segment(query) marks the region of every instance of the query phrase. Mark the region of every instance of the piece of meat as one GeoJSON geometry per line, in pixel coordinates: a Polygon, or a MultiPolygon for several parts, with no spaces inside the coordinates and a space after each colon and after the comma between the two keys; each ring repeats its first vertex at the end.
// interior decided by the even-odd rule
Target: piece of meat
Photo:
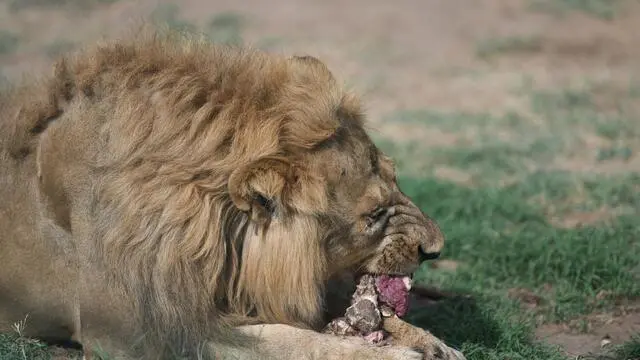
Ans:
{"type": "Polygon", "coordinates": [[[345,316],[349,324],[360,331],[361,333],[366,334],[373,332],[379,329],[382,320],[380,312],[377,307],[376,304],[368,299],[362,299],[356,302],[345,311],[345,316]]]}
{"type": "Polygon", "coordinates": [[[383,275],[376,277],[375,282],[377,291],[379,295],[379,301],[384,304],[390,306],[398,317],[402,317],[407,314],[409,303],[409,291],[412,283],[408,277],[394,277],[386,275],[383,275]]]}
{"type": "Polygon", "coordinates": [[[370,275],[364,275],[359,279],[356,290],[352,296],[351,305],[345,310],[345,316],[335,319],[326,326],[324,332],[337,335],[348,335],[346,336],[358,335],[363,336],[372,342],[376,342],[380,336],[367,336],[381,329],[382,318],[378,306],[378,294],[376,293],[375,278],[370,275]]]}
{"type": "Polygon", "coordinates": [[[382,330],[382,317],[397,316],[404,317],[408,308],[408,292],[410,288],[410,279],[406,277],[393,277],[384,275],[375,277],[369,274],[361,276],[351,300],[351,305],[346,309],[345,316],[335,319],[326,326],[323,332],[332,334],[349,336],[358,335],[362,336],[371,343],[378,343],[384,340],[386,334],[382,330]]]}
{"type": "Polygon", "coordinates": [[[404,321],[400,318],[408,312],[409,292],[412,283],[408,277],[396,277],[383,275],[375,277],[371,275],[364,275],[359,279],[356,290],[352,296],[351,305],[346,310],[344,316],[332,320],[325,328],[323,332],[329,334],[345,336],[360,336],[370,343],[382,346],[386,344],[400,345],[422,349],[424,353],[424,359],[444,358],[448,359],[465,360],[464,354],[450,347],[427,331],[404,321]]]}

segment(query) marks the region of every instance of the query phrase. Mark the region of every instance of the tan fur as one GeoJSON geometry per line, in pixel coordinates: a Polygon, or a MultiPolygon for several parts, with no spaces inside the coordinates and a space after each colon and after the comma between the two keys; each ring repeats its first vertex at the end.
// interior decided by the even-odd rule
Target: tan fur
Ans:
{"type": "Polygon", "coordinates": [[[6,265],[0,275],[0,331],[27,313],[33,314],[30,335],[56,340],[76,339],[88,349],[98,346],[124,358],[139,355],[151,359],[169,358],[174,353],[208,358],[219,349],[273,351],[273,344],[325,352],[336,346],[359,359],[389,352],[392,359],[413,358],[416,353],[401,348],[377,349],[335,337],[313,342],[303,331],[319,330],[325,322],[326,292],[330,277],[343,272],[410,274],[420,263],[419,252],[438,253],[444,244],[441,232],[397,187],[392,162],[377,149],[364,130],[364,117],[355,96],[343,90],[323,63],[311,57],[284,58],[251,50],[215,47],[203,41],[144,33],[131,39],[100,44],[59,60],[52,76],[28,82],[0,97],[0,216],[0,261],[6,265]],[[234,327],[277,324],[307,340],[307,345],[268,336],[254,344],[255,333],[234,327]]]}
{"type": "Polygon", "coordinates": [[[383,329],[388,332],[392,343],[398,345],[421,349],[426,359],[450,359],[465,360],[464,355],[458,351],[447,346],[439,339],[434,336],[429,332],[421,328],[419,328],[395,316],[383,318],[383,329]]]}

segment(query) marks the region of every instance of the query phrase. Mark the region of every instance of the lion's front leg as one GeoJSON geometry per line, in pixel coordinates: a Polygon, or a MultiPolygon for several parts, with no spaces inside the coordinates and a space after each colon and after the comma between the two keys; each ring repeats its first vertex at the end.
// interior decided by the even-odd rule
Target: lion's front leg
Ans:
{"type": "Polygon", "coordinates": [[[309,360],[313,359],[334,360],[352,359],[357,360],[373,359],[388,360],[423,360],[423,354],[419,351],[403,346],[377,346],[369,344],[361,338],[355,337],[342,337],[320,333],[313,331],[280,324],[262,324],[238,327],[241,332],[258,339],[255,348],[260,354],[261,359],[265,356],[279,360],[298,359],[309,360]]]}
{"type": "Polygon", "coordinates": [[[441,340],[427,331],[418,327],[412,325],[395,316],[393,317],[387,317],[383,319],[383,328],[391,335],[393,339],[392,343],[397,345],[417,347],[423,350],[425,360],[437,359],[446,360],[466,360],[465,356],[459,351],[448,346],[441,340]]]}

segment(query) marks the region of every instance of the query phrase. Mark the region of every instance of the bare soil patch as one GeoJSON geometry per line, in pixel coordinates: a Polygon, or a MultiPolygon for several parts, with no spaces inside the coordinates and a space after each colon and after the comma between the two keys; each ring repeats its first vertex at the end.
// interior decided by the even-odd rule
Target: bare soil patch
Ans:
{"type": "Polygon", "coordinates": [[[613,345],[622,344],[636,334],[640,333],[640,308],[638,304],[620,308],[615,312],[604,314],[595,314],[579,319],[581,328],[586,331],[579,332],[575,328],[577,324],[550,324],[539,327],[536,332],[536,337],[549,343],[560,347],[568,356],[575,357],[579,356],[603,354],[613,345]]]}

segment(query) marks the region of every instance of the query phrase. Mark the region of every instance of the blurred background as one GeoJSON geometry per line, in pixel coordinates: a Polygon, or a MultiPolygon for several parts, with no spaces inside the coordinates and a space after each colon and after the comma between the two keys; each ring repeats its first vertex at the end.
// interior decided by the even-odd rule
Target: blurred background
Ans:
{"type": "MultiPolygon", "coordinates": [[[[335,75],[362,95],[374,140],[397,161],[402,189],[442,225],[448,241],[442,259],[420,270],[416,280],[445,292],[442,299],[415,305],[409,318],[464,351],[469,359],[617,359],[640,359],[640,226],[637,219],[640,208],[639,148],[640,126],[640,1],[634,0],[287,0],[258,1],[188,0],[179,1],[123,0],[0,0],[0,88],[26,74],[46,73],[57,55],[94,41],[124,34],[142,23],[150,21],[181,30],[205,33],[214,42],[251,45],[271,52],[314,55],[329,65],[335,75]]],[[[11,335],[0,338],[0,359],[71,358],[69,354],[11,335]]]]}

